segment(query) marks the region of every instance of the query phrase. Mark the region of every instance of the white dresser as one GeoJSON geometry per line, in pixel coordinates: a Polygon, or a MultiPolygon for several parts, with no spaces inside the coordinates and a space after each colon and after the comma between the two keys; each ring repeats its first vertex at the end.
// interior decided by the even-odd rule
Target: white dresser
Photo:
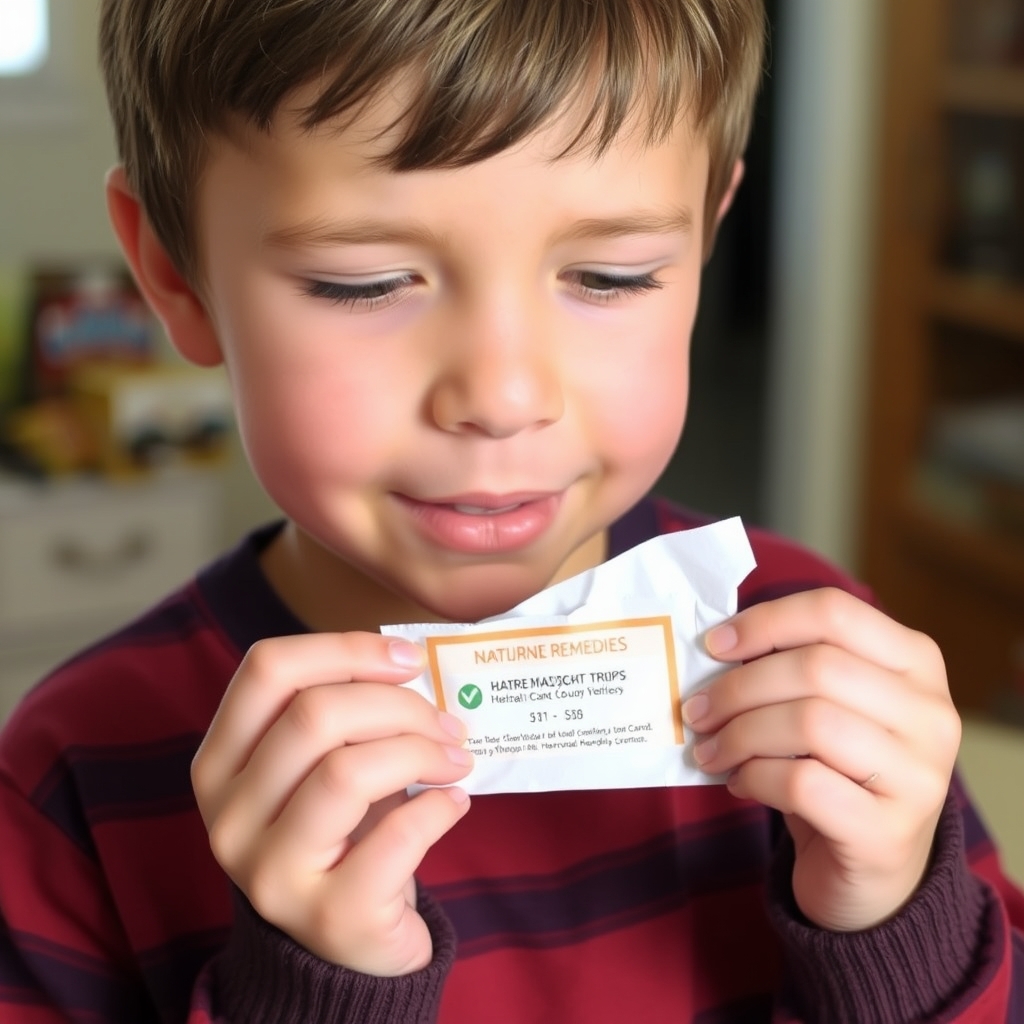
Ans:
{"type": "Polygon", "coordinates": [[[222,482],[214,472],[178,471],[129,483],[78,480],[34,486],[0,477],[0,720],[4,719],[21,694],[50,668],[92,640],[129,619],[184,580],[216,553],[223,537],[222,482]]]}

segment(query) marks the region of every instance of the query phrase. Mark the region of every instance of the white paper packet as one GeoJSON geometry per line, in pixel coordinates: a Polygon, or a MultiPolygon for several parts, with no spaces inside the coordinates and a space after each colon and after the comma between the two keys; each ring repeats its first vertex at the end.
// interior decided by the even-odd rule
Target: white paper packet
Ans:
{"type": "Polygon", "coordinates": [[[692,759],[693,734],[682,725],[681,703],[726,667],[704,652],[703,633],[736,613],[737,588],[756,563],[739,517],[714,524],[656,537],[600,565],[542,591],[501,616],[471,624],[413,624],[381,626],[382,634],[403,637],[427,648],[428,670],[406,685],[465,722],[476,761],[472,772],[458,784],[472,794],[709,784],[722,779],[702,772],[692,759]]]}

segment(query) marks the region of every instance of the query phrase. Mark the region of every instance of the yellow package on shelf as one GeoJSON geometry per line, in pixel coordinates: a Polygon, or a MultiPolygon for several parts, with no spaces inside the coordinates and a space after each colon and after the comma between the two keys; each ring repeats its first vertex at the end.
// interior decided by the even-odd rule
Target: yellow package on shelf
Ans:
{"type": "Polygon", "coordinates": [[[100,469],[112,475],[130,475],[175,461],[198,462],[218,461],[225,456],[232,418],[229,387],[224,373],[182,365],[163,365],[135,368],[100,365],[81,368],[71,379],[71,398],[96,439],[100,469]]]}

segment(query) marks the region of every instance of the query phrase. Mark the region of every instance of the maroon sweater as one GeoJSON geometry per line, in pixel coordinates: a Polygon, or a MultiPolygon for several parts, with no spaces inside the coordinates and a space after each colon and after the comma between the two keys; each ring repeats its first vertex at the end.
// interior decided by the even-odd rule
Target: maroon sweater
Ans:
{"type": "MultiPolygon", "coordinates": [[[[231,886],[211,856],[189,782],[190,761],[245,650],[259,638],[305,631],[265,582],[257,560],[277,526],[260,530],[156,608],[60,668],[31,693],[11,718],[0,740],[0,1016],[6,1024],[53,1022],[404,1022],[440,1020],[444,1024],[619,1024],[628,1020],[710,1024],[801,1021],[868,1024],[920,1021],[1024,1023],[1024,898],[1001,874],[991,843],[956,781],[939,826],[933,864],[918,894],[896,918],[868,932],[838,936],[802,921],[790,894],[793,847],[777,813],[733,798],[720,786],[475,797],[470,813],[430,851],[418,874],[422,912],[434,934],[435,960],[415,975],[390,980],[364,976],[320,961],[259,918],[231,886]]],[[[758,566],[740,590],[740,606],[828,584],[865,593],[820,559],[775,536],[750,532],[758,566]]],[[[658,501],[644,501],[611,528],[612,556],[661,532],[697,525],[697,519],[658,501]]]]}

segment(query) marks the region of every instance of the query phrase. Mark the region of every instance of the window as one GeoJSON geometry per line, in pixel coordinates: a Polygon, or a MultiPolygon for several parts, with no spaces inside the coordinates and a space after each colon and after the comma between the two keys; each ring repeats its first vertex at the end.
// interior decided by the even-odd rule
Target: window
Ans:
{"type": "Polygon", "coordinates": [[[39,70],[45,62],[49,49],[49,12],[47,0],[6,0],[0,8],[0,76],[17,76],[30,74],[39,70]]]}
{"type": "Polygon", "coordinates": [[[80,102],[75,86],[75,27],[82,27],[84,5],[78,0],[0,0],[0,129],[29,129],[64,126],[75,118],[80,102]]]}

